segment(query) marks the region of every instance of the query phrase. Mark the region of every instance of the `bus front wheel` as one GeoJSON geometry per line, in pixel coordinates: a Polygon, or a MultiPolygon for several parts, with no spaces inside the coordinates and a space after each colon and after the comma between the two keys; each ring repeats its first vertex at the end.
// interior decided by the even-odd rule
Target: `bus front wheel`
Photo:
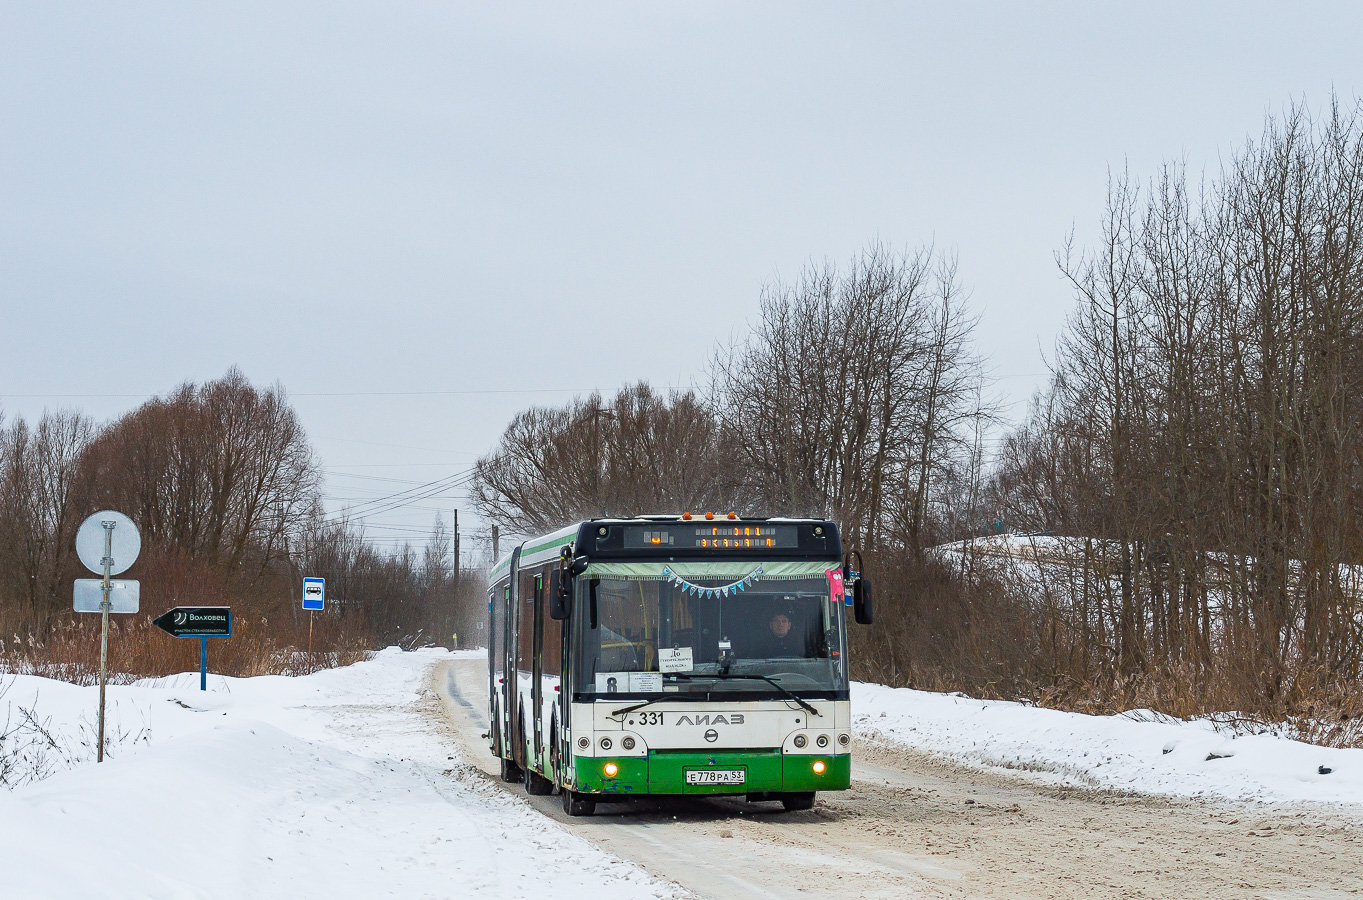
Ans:
{"type": "Polygon", "coordinates": [[[784,794],[781,798],[782,805],[786,811],[802,811],[812,809],[815,799],[815,792],[796,792],[784,794]]]}
{"type": "Polygon", "coordinates": [[[589,816],[593,814],[595,809],[595,798],[576,792],[564,787],[561,791],[563,807],[566,814],[573,817],[582,816],[589,816]]]}

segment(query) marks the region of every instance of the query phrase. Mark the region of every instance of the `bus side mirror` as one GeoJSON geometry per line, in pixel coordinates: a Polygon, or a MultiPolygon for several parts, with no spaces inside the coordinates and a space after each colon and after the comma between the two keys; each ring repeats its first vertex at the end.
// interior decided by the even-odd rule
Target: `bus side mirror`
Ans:
{"type": "Polygon", "coordinates": [[[549,616],[555,620],[564,620],[568,618],[571,610],[571,600],[572,580],[565,571],[561,573],[557,588],[550,597],[549,606],[549,616]]]}
{"type": "Polygon", "coordinates": [[[573,585],[574,579],[585,571],[588,563],[585,557],[573,558],[571,545],[564,548],[560,558],[558,586],[549,602],[549,616],[555,620],[565,620],[571,615],[573,585]]]}
{"type": "Polygon", "coordinates": [[[869,625],[873,623],[873,608],[872,585],[870,579],[865,576],[861,576],[855,581],[853,589],[854,611],[855,620],[858,624],[869,625]]]}

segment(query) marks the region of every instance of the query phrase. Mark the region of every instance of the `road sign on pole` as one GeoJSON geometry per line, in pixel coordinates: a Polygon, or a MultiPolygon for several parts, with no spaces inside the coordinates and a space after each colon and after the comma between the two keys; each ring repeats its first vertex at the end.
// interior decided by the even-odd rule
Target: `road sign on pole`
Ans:
{"type": "MultiPolygon", "coordinates": [[[[103,577],[99,580],[101,624],[100,685],[99,701],[97,762],[102,762],[104,753],[105,711],[109,614],[113,611],[111,576],[120,574],[130,568],[140,554],[140,534],[132,520],[122,513],[106,510],[90,515],[78,529],[75,543],[78,557],[87,568],[103,577]]],[[[75,596],[75,607],[78,612],[82,588],[78,579],[75,596]]]]}
{"type": "Polygon", "coordinates": [[[178,607],[168,611],[154,620],[153,624],[177,638],[190,637],[204,637],[225,638],[231,636],[231,607],[178,607]]]}
{"type": "Polygon", "coordinates": [[[76,537],[76,549],[78,557],[87,568],[99,575],[106,574],[106,557],[108,561],[107,576],[117,576],[130,568],[140,554],[140,535],[136,526],[128,516],[114,511],[100,511],[86,518],[78,530],[76,537]]]}
{"type": "Polygon", "coordinates": [[[207,657],[207,638],[230,638],[232,630],[230,607],[178,607],[168,611],[154,620],[153,624],[177,638],[200,638],[200,663],[201,691],[206,691],[207,657]]]}
{"type": "Polygon", "coordinates": [[[312,647],[313,627],[316,612],[324,609],[325,587],[325,579],[320,577],[305,577],[302,608],[309,613],[308,670],[310,674],[313,666],[312,647]]]}
{"type": "Polygon", "coordinates": [[[325,586],[325,578],[317,577],[306,577],[303,579],[304,585],[304,590],[302,604],[302,609],[310,611],[320,611],[324,609],[325,586]]]}
{"type": "MultiPolygon", "coordinates": [[[[140,606],[140,584],[138,580],[122,579],[111,579],[109,583],[110,613],[138,613],[140,606]]],[[[102,579],[75,579],[73,610],[79,613],[102,613],[102,606],[104,598],[104,583],[102,579]]]]}

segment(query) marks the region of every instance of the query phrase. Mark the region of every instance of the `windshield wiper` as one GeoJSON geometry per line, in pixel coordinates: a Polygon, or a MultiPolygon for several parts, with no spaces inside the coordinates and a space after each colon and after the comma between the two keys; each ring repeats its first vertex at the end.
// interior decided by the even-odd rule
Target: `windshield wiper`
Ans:
{"type": "Polygon", "coordinates": [[[815,715],[822,716],[821,712],[806,701],[802,699],[770,677],[762,674],[741,674],[717,673],[715,674],[678,674],[674,676],[679,679],[692,680],[699,678],[714,678],[720,680],[746,679],[751,680],[761,680],[770,684],[788,698],[815,715]]]}
{"type": "Polygon", "coordinates": [[[625,715],[654,703],[680,699],[687,700],[708,700],[708,694],[688,694],[677,692],[654,697],[634,705],[616,710],[608,714],[612,718],[625,715]]]}

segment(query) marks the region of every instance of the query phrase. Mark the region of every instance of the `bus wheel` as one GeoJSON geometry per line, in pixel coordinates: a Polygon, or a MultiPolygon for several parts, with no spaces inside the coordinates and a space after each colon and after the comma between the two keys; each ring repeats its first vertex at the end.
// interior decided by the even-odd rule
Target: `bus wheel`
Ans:
{"type": "Polygon", "coordinates": [[[527,793],[531,795],[542,796],[552,794],[554,789],[553,782],[526,767],[524,771],[524,783],[527,793]]]}
{"type": "Polygon", "coordinates": [[[594,813],[596,802],[594,798],[571,790],[565,787],[561,789],[563,808],[567,816],[590,816],[594,813]]]}
{"type": "Polygon", "coordinates": [[[501,757],[500,762],[500,777],[503,782],[510,783],[517,783],[523,780],[522,770],[512,761],[501,757]]]}
{"type": "Polygon", "coordinates": [[[786,811],[799,811],[808,810],[813,807],[815,799],[815,792],[796,792],[792,793],[786,793],[781,797],[781,801],[786,811]]]}

